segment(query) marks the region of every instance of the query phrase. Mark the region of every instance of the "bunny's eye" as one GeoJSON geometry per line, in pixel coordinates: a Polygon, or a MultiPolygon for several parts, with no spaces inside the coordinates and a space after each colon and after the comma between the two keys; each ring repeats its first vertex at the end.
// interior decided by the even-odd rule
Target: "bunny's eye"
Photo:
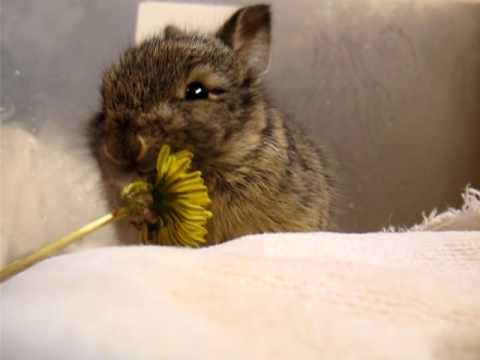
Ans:
{"type": "Polygon", "coordinates": [[[198,100],[207,99],[209,95],[209,93],[206,87],[201,83],[197,81],[195,81],[188,85],[185,95],[186,100],[198,100]]]}

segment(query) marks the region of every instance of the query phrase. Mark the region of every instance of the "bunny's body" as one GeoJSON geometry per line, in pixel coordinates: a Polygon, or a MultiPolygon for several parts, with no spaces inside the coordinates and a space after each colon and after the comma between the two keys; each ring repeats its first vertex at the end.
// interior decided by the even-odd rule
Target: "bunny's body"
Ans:
{"type": "Polygon", "coordinates": [[[331,220],[333,185],[325,157],[267,101],[260,79],[268,64],[270,39],[270,13],[268,7],[262,5],[239,9],[214,36],[185,34],[172,27],[167,28],[164,37],[155,37],[128,51],[105,73],[102,89],[103,104],[102,112],[91,122],[90,133],[92,148],[101,166],[108,189],[114,194],[113,200],[117,201],[122,186],[134,177],[151,176],[154,169],[156,156],[162,144],[169,143],[174,150],[187,149],[194,153],[193,168],[202,171],[212,202],[214,217],[208,224],[208,243],[218,243],[246,234],[287,231],[309,231],[329,228],[331,220]]]}

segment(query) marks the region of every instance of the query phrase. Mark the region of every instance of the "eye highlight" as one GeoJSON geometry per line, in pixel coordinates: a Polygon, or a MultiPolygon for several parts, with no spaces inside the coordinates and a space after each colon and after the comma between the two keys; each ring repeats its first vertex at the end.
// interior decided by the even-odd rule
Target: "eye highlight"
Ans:
{"type": "Polygon", "coordinates": [[[197,100],[208,99],[209,95],[209,92],[207,88],[201,83],[197,81],[194,81],[188,85],[185,94],[185,99],[191,101],[197,100]]]}

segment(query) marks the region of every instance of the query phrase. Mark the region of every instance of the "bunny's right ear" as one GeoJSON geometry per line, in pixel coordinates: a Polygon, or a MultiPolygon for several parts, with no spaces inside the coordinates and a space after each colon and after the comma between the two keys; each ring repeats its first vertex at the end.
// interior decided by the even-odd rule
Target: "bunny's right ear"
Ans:
{"type": "Polygon", "coordinates": [[[181,29],[174,25],[169,25],[165,27],[164,32],[164,38],[167,39],[171,39],[181,37],[185,35],[185,34],[181,29]]]}
{"type": "Polygon", "coordinates": [[[271,28],[271,14],[269,5],[256,5],[242,8],[235,12],[220,29],[217,33],[216,36],[232,49],[236,54],[256,76],[260,75],[266,71],[269,64],[270,58],[271,28]]]}

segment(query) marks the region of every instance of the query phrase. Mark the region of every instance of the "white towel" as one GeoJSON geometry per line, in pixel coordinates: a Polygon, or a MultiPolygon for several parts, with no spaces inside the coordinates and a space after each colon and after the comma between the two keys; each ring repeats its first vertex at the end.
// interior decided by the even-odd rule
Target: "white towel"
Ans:
{"type": "Polygon", "coordinates": [[[281,234],[245,237],[219,246],[198,250],[152,247],[118,247],[90,250],[52,258],[9,280],[0,287],[2,319],[2,359],[317,359],[419,359],[480,359],[480,232],[421,232],[354,234],[315,233],[311,234],[281,234]]]}

